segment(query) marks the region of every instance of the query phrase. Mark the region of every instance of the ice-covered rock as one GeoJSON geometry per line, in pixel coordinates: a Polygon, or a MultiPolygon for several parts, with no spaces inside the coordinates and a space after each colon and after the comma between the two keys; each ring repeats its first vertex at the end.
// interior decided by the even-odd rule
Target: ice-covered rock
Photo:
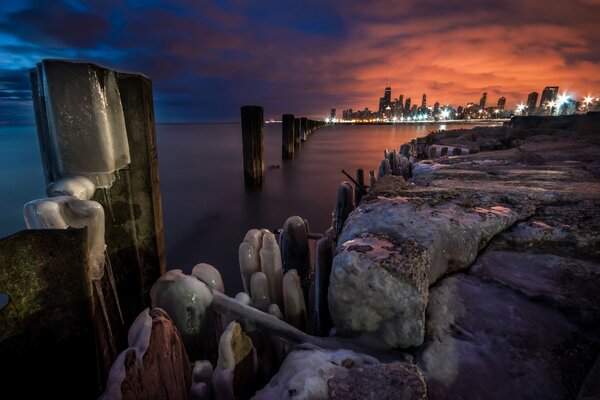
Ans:
{"type": "Polygon", "coordinates": [[[341,379],[352,375],[352,369],[377,363],[377,359],[347,350],[336,350],[304,349],[291,352],[286,358],[279,371],[263,389],[256,393],[253,400],[284,400],[288,399],[309,400],[324,400],[330,398],[328,383],[333,379],[341,379]]]}
{"type": "Polygon", "coordinates": [[[200,281],[196,277],[184,274],[181,270],[169,270],[162,275],[153,286],[151,292],[152,306],[165,310],[170,316],[180,333],[192,359],[210,359],[214,356],[216,343],[213,343],[215,339],[215,332],[209,331],[215,327],[211,321],[212,315],[210,308],[213,296],[211,291],[206,284],[200,281]]]}
{"type": "Polygon", "coordinates": [[[425,310],[428,296],[428,270],[430,263],[430,253],[414,239],[408,239],[397,245],[387,240],[374,236],[365,236],[345,241],[334,260],[329,289],[329,306],[332,320],[341,334],[364,333],[376,336],[389,345],[395,347],[407,347],[419,345],[423,339],[425,310]]]}

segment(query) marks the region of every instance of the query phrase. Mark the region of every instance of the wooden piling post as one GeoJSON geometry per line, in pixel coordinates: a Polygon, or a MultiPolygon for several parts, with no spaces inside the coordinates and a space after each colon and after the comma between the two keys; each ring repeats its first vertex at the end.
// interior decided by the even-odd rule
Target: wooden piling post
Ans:
{"type": "Polygon", "coordinates": [[[97,398],[103,377],[98,375],[94,327],[92,312],[92,288],[89,273],[89,252],[87,244],[87,228],[60,230],[26,230],[0,240],[0,292],[7,294],[9,302],[0,312],[0,380],[3,392],[6,397],[31,398],[43,397],[58,398],[97,398]],[[36,372],[39,362],[46,363],[48,367],[36,372]]]}
{"type": "Polygon", "coordinates": [[[257,187],[261,186],[263,182],[264,166],[264,117],[262,106],[249,105],[241,107],[244,169],[244,178],[246,187],[257,187]]]}
{"type": "Polygon", "coordinates": [[[301,117],[300,120],[300,135],[302,142],[305,142],[307,139],[307,118],[305,117],[301,117]]]}
{"type": "Polygon", "coordinates": [[[294,141],[295,147],[299,147],[301,140],[301,122],[300,124],[301,119],[299,118],[294,118],[294,132],[295,136],[294,137],[294,141]]]}
{"type": "Polygon", "coordinates": [[[102,381],[117,353],[127,342],[127,329],[142,310],[149,305],[149,292],[152,285],[166,269],[162,213],[158,171],[156,139],[151,80],[141,75],[121,73],[90,63],[45,60],[30,71],[34,108],[43,163],[47,184],[63,178],[63,173],[68,171],[71,175],[86,174],[99,186],[92,199],[102,205],[105,211],[105,237],[107,262],[113,273],[123,319],[122,320],[106,273],[100,282],[101,293],[93,292],[94,304],[98,304],[99,296],[104,296],[106,305],[105,318],[94,315],[99,361],[99,374],[102,381]],[[102,170],[103,176],[96,178],[92,172],[84,169],[90,165],[110,165],[110,160],[118,156],[119,165],[112,171],[102,170]],[[110,320],[112,334],[104,324],[104,319],[110,320]],[[72,152],[73,142],[77,143],[77,152],[72,152]],[[67,163],[71,170],[62,170],[67,163]],[[79,153],[87,155],[84,159],[79,153]]]}
{"type": "Polygon", "coordinates": [[[362,197],[364,193],[360,186],[365,187],[364,178],[364,171],[362,168],[358,168],[356,172],[356,182],[360,185],[355,185],[354,189],[355,203],[357,205],[359,204],[362,197]]]}
{"type": "Polygon", "coordinates": [[[294,115],[290,114],[284,114],[282,117],[282,159],[287,160],[292,159],[294,155],[294,142],[295,138],[294,125],[294,115]]]}

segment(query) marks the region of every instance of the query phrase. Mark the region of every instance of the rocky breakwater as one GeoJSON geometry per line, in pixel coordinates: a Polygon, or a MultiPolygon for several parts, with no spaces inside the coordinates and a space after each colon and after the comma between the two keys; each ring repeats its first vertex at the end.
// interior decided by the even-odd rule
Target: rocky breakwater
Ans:
{"type": "Polygon", "coordinates": [[[379,337],[390,347],[409,348],[426,377],[429,398],[573,398],[590,394],[598,377],[589,372],[600,349],[600,173],[600,117],[587,115],[585,124],[566,121],[559,129],[528,125],[521,120],[513,126],[435,133],[403,147],[400,153],[412,163],[410,181],[400,175],[383,174],[348,218],[338,239],[330,280],[329,301],[333,322],[341,334],[379,337]]]}

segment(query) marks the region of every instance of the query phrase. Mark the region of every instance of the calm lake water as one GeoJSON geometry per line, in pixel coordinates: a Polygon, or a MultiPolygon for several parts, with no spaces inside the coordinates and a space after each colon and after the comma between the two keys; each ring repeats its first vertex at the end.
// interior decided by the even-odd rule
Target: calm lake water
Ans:
{"type": "MultiPolygon", "coordinates": [[[[238,246],[247,231],[252,228],[280,229],[288,216],[298,215],[308,220],[312,232],[323,232],[331,225],[331,216],[339,183],[347,178],[340,172],[343,168],[353,176],[357,168],[363,168],[368,180],[368,169],[377,169],[385,148],[395,148],[412,139],[446,127],[440,124],[416,125],[328,126],[317,131],[297,151],[295,159],[289,163],[281,160],[281,124],[265,124],[265,183],[261,190],[245,190],[243,178],[241,128],[239,124],[171,124],[157,126],[159,164],[168,266],[189,272],[196,263],[204,262],[212,264],[221,270],[228,294],[233,294],[241,290],[237,253],[238,246]]],[[[22,205],[28,201],[44,196],[44,180],[35,127],[35,125],[0,127],[0,236],[6,236],[25,228],[22,218],[22,205]]],[[[462,125],[448,125],[447,129],[459,129],[462,125]]]]}

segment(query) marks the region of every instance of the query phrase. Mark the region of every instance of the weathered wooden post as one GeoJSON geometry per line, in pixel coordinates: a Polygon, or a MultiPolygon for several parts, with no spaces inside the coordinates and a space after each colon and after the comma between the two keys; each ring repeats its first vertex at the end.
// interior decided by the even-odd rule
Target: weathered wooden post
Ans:
{"type": "Polygon", "coordinates": [[[0,292],[5,293],[8,303],[0,311],[0,382],[4,396],[11,397],[8,393],[15,393],[15,397],[97,398],[101,384],[97,371],[97,358],[92,310],[92,288],[89,275],[87,236],[87,228],[62,230],[32,230],[22,231],[0,240],[0,292]],[[37,370],[40,362],[47,364],[42,373],[37,370]]]}
{"type": "Polygon", "coordinates": [[[290,114],[284,114],[282,117],[282,159],[287,160],[292,159],[294,155],[294,142],[295,138],[294,125],[294,115],[290,114]]]}
{"type": "Polygon", "coordinates": [[[45,60],[30,71],[34,106],[43,165],[47,184],[75,176],[82,176],[92,181],[96,189],[91,200],[101,204],[105,217],[106,270],[110,272],[97,280],[93,293],[94,315],[101,380],[126,340],[127,329],[143,308],[149,305],[149,292],[153,283],[166,269],[161,201],[158,174],[157,154],[151,81],[144,76],[117,72],[89,63],[54,60],[45,60]],[[115,286],[120,302],[120,307],[111,287],[115,286]]]}
{"type": "Polygon", "coordinates": [[[243,142],[244,173],[245,185],[249,187],[256,187],[261,186],[263,182],[264,166],[264,122],[263,107],[250,105],[241,107],[242,132],[243,142]]]}
{"type": "Polygon", "coordinates": [[[355,199],[355,204],[358,205],[364,193],[363,188],[365,187],[364,178],[364,171],[362,168],[358,168],[356,172],[356,181],[359,185],[355,185],[354,191],[355,199]]]}
{"type": "Polygon", "coordinates": [[[307,118],[305,117],[301,117],[300,120],[300,135],[302,142],[305,142],[307,139],[307,118]]]}
{"type": "Polygon", "coordinates": [[[301,140],[301,122],[300,124],[301,119],[299,118],[294,118],[294,132],[295,136],[294,137],[294,141],[295,147],[299,147],[301,140]]]}

